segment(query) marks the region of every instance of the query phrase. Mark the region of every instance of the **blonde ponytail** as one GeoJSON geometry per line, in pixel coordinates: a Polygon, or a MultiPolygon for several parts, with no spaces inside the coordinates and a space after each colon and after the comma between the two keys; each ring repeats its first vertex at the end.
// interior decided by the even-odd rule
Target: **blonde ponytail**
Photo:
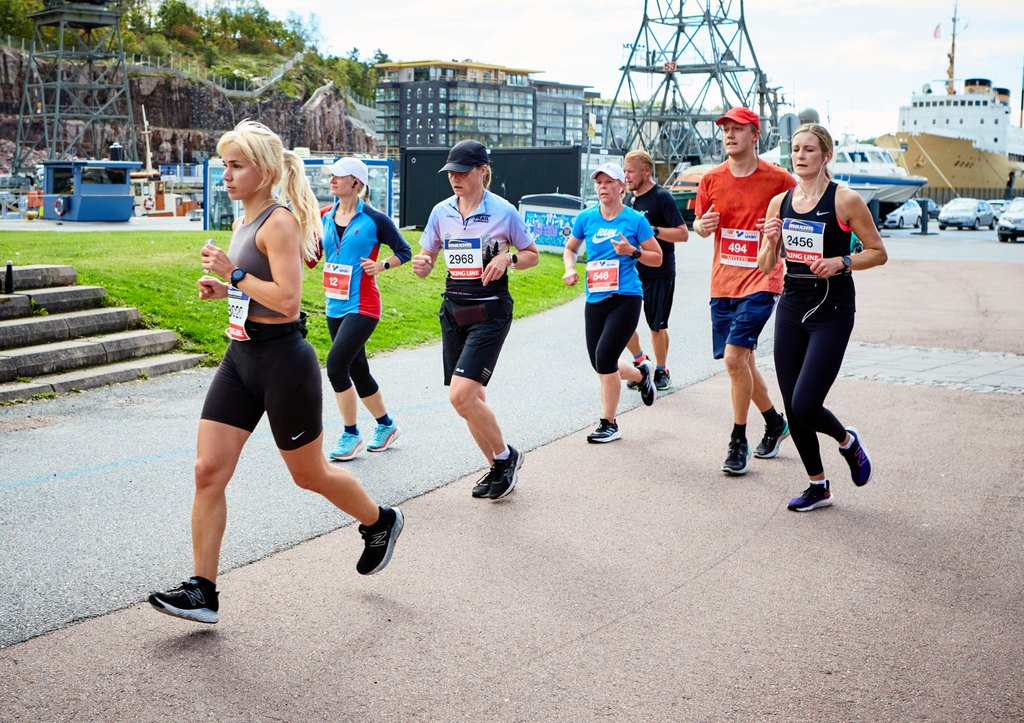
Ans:
{"type": "Polygon", "coordinates": [[[288,203],[300,226],[303,240],[303,250],[306,260],[313,260],[316,256],[319,236],[322,230],[322,223],[319,211],[319,205],[306,175],[303,161],[293,151],[283,151],[284,172],[282,182],[282,190],[284,198],[288,203]]]}

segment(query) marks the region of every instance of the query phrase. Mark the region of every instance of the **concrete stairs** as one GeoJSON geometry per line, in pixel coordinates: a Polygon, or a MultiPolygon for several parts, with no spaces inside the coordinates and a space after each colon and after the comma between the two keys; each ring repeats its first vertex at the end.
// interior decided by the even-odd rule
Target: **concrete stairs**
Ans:
{"type": "Polygon", "coordinates": [[[103,287],[75,285],[77,274],[73,266],[14,266],[14,294],[0,294],[0,403],[31,399],[39,395],[61,394],[119,382],[141,379],[193,367],[200,363],[204,355],[174,352],[179,340],[172,331],[140,329],[141,318],[138,309],[101,306],[107,294],[103,287]]]}

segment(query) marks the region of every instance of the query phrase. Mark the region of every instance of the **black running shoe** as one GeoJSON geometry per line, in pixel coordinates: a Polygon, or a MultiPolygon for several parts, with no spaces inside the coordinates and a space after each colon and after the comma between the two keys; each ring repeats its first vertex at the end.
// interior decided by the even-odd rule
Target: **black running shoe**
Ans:
{"type": "Polygon", "coordinates": [[[621,439],[617,423],[601,418],[598,427],[586,437],[589,443],[606,443],[621,439]]]}
{"type": "Polygon", "coordinates": [[[356,566],[357,572],[363,575],[370,575],[380,571],[388,565],[392,556],[395,544],[404,527],[404,516],[399,508],[382,508],[381,520],[370,528],[360,524],[358,528],[364,542],[364,550],[356,566]]]}
{"type": "Polygon", "coordinates": [[[473,498],[485,498],[489,497],[490,489],[493,482],[496,478],[498,472],[496,464],[492,464],[487,473],[477,481],[473,488],[471,493],[473,498]]]}
{"type": "Polygon", "coordinates": [[[748,468],[748,456],[750,452],[750,447],[745,439],[730,439],[728,454],[726,459],[722,466],[722,470],[727,473],[733,475],[742,475],[746,473],[748,468]]]}
{"type": "Polygon", "coordinates": [[[654,382],[655,386],[658,391],[664,391],[670,388],[672,382],[668,368],[664,369],[655,369],[654,374],[654,382]]]}
{"type": "Polygon", "coordinates": [[[868,483],[872,475],[872,465],[867,451],[862,442],[858,432],[855,428],[847,427],[846,431],[852,436],[852,442],[848,449],[839,448],[840,453],[846,460],[850,468],[852,480],[856,486],[862,486],[868,483]]]}
{"type": "Polygon", "coordinates": [[[783,422],[783,426],[772,429],[766,428],[764,435],[761,441],[754,451],[754,456],[760,458],[774,458],[778,454],[782,441],[790,435],[789,426],[788,422],[781,414],[780,417],[783,422]]]}
{"type": "Polygon", "coordinates": [[[639,386],[641,395],[641,399],[644,405],[651,406],[654,402],[657,396],[657,391],[654,380],[653,368],[650,362],[645,360],[638,367],[642,377],[639,386]]]}
{"type": "Polygon", "coordinates": [[[489,495],[490,500],[497,500],[511,493],[517,484],[518,476],[518,470],[522,467],[525,456],[509,444],[509,455],[507,459],[495,462],[498,471],[490,486],[489,495]]]}
{"type": "Polygon", "coordinates": [[[149,594],[148,602],[161,613],[197,622],[210,624],[217,623],[219,619],[218,594],[213,583],[203,577],[193,576],[178,587],[165,592],[156,592],[149,594]]]}

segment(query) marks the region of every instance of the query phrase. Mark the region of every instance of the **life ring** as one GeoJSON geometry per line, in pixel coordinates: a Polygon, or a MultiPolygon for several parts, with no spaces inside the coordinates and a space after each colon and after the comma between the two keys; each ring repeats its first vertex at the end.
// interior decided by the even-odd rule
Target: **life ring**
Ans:
{"type": "Polygon", "coordinates": [[[146,196],[143,201],[143,207],[145,211],[149,212],[155,210],[155,200],[151,197],[146,196]]]}
{"type": "Polygon", "coordinates": [[[65,197],[59,196],[55,199],[53,207],[57,216],[64,216],[68,209],[68,205],[69,205],[66,201],[65,197]]]}

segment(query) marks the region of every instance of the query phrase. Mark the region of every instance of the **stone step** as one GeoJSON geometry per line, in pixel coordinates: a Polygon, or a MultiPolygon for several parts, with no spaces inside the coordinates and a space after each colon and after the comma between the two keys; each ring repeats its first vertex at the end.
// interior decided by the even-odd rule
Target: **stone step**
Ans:
{"type": "MultiPolygon", "coordinates": [[[[77,281],[77,272],[73,266],[55,265],[32,265],[18,266],[13,266],[14,290],[33,289],[46,287],[67,286],[74,285],[77,281]]],[[[6,259],[0,258],[0,264],[5,265],[0,268],[0,274],[5,274],[6,259]]],[[[5,276],[0,276],[0,291],[5,291],[3,285],[5,276]]]]}
{"type": "Polygon", "coordinates": [[[57,341],[62,341],[86,336],[127,330],[136,327],[140,323],[141,317],[137,308],[104,308],[4,320],[0,321],[0,349],[8,349],[57,341]]]}
{"type": "Polygon", "coordinates": [[[31,303],[29,297],[19,294],[5,295],[7,294],[0,294],[0,320],[25,317],[30,316],[32,312],[31,303]]]}
{"type": "Polygon", "coordinates": [[[88,389],[115,383],[138,380],[191,368],[200,364],[205,355],[178,352],[163,354],[47,376],[37,377],[28,382],[18,382],[0,383],[0,403],[27,400],[41,394],[63,394],[74,391],[88,389]]]}
{"type": "Polygon", "coordinates": [[[14,381],[19,378],[32,377],[122,361],[128,359],[169,352],[177,346],[177,337],[173,332],[166,330],[134,330],[124,332],[0,351],[0,382],[14,381]]]}
{"type": "Polygon", "coordinates": [[[53,314],[99,307],[107,294],[106,288],[99,286],[87,286],[77,285],[73,286],[30,289],[19,292],[30,298],[35,307],[45,309],[48,314],[53,314]]]}

